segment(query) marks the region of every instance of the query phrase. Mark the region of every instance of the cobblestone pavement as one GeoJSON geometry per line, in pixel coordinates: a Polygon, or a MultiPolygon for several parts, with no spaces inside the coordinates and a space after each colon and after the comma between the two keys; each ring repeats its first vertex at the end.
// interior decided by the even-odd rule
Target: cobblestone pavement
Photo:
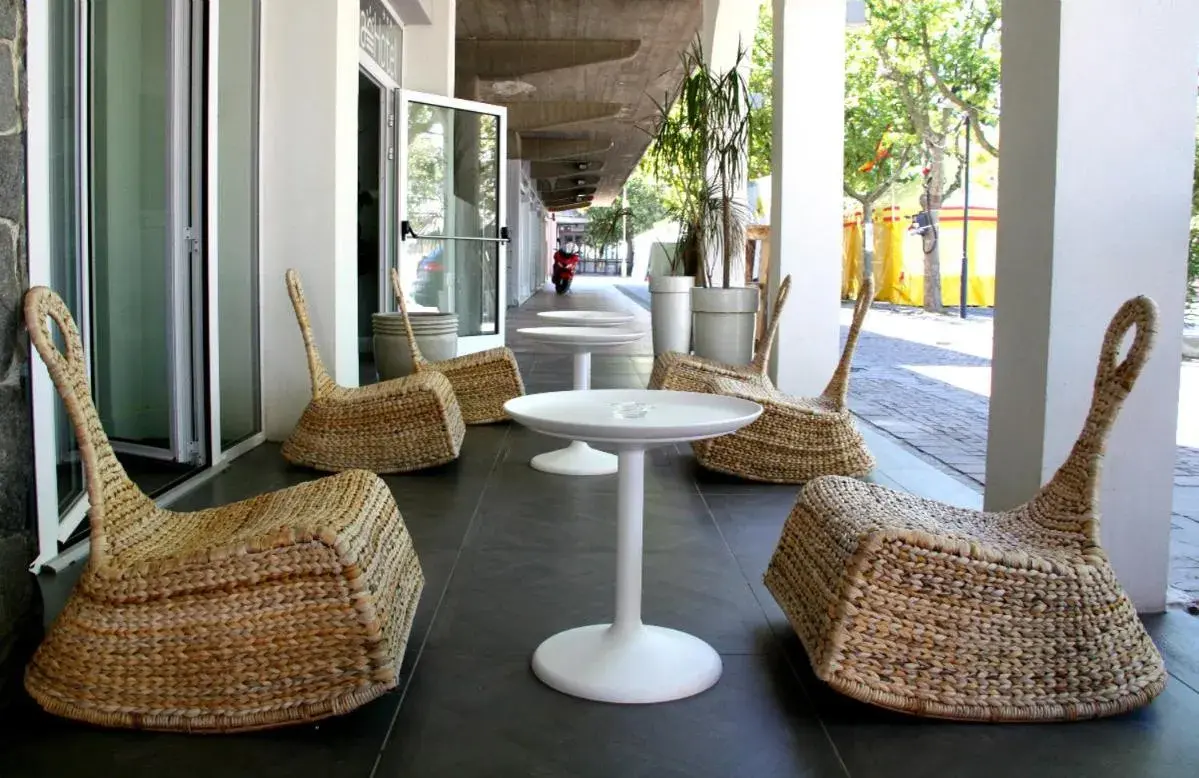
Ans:
{"type": "MultiPolygon", "coordinates": [[[[919,453],[923,458],[981,491],[985,483],[986,434],[989,405],[992,321],[987,312],[975,312],[966,320],[877,304],[868,318],[858,346],[850,388],[851,408],[861,417],[919,453]]],[[[1199,386],[1199,363],[1183,363],[1179,434],[1178,458],[1176,463],[1169,600],[1173,603],[1191,603],[1199,600],[1199,407],[1189,407],[1187,399],[1196,395],[1189,388],[1199,386]]],[[[847,326],[851,311],[842,310],[842,323],[847,326]]]]}

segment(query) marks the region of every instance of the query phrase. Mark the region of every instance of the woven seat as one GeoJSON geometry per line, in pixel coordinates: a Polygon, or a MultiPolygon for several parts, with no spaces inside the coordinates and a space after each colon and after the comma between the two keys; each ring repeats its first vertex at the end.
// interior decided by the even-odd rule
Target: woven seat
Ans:
{"type": "Polygon", "coordinates": [[[361,387],[339,387],[326,372],[316,347],[298,274],[293,270],[287,270],[286,281],[306,349],[312,385],[312,397],[290,437],[283,443],[282,454],[289,462],[328,472],[363,469],[378,473],[408,472],[447,463],[457,458],[465,432],[461,410],[451,384],[443,375],[429,372],[361,387]]]}
{"type": "Polygon", "coordinates": [[[873,281],[867,278],[859,295],[840,361],[823,393],[815,398],[792,397],[778,390],[767,380],[709,376],[705,391],[752,400],[761,404],[765,410],[757,420],[733,434],[695,443],[693,447],[698,463],[705,468],[751,480],[780,483],[802,483],[824,475],[864,476],[874,469],[874,461],[846,404],[852,359],[864,320],[873,299],[873,281]]]}
{"type": "Polygon", "coordinates": [[[749,365],[730,365],[695,355],[672,352],[661,353],[655,360],[648,388],[680,391],[709,392],[708,382],[714,378],[727,378],[741,380],[762,388],[773,387],[767,374],[770,356],[777,333],[781,314],[784,309],[791,287],[791,276],[787,275],[782,281],[767,331],[757,345],[753,359],[749,365]]]}
{"type": "Polygon", "coordinates": [[[109,443],[93,405],[79,335],[62,300],[49,290],[38,286],[25,295],[25,317],[31,337],[65,403],[79,443],[90,503],[90,559],[74,591],[26,670],[25,685],[32,697],[50,713],[99,725],[181,731],[249,730],[308,721],[349,711],[394,687],[424,580],[412,543],[387,486],[371,472],[352,471],[218,508],[185,514],[159,508],[130,481],[109,443]],[[46,316],[56,320],[65,340],[65,356],[53,343],[46,316]]]}
{"type": "Polygon", "coordinates": [[[500,347],[437,362],[428,362],[422,355],[412,330],[406,303],[397,270],[393,268],[391,274],[394,294],[399,304],[416,373],[423,374],[427,372],[440,373],[448,379],[459,401],[465,423],[470,425],[495,423],[509,419],[503,407],[507,401],[525,394],[524,385],[516,359],[510,348],[500,347]]]}
{"type": "Polygon", "coordinates": [[[1031,501],[1010,511],[986,513],[952,507],[849,478],[820,478],[806,485],[786,522],[764,579],[801,639],[816,675],[838,691],[868,703],[914,714],[966,720],[1025,721],[1082,719],[1121,713],[1149,702],[1166,684],[1163,662],[1101,549],[1096,503],[1105,437],[1150,351],[1156,315],[1153,303],[1142,296],[1122,306],[1105,336],[1091,407],[1080,437],[1063,466],[1031,501]],[[1116,364],[1122,338],[1135,325],[1136,333],[1127,358],[1116,364]]]}

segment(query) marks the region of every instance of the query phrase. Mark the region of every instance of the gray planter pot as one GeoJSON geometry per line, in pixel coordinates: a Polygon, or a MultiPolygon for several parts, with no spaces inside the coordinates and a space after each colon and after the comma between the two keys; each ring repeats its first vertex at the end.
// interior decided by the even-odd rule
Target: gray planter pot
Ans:
{"type": "Polygon", "coordinates": [[[694,317],[694,336],[695,354],[729,365],[744,365],[752,361],[756,318],[760,293],[754,287],[741,288],[694,288],[691,293],[691,306],[694,317]]]}
{"type": "Polygon", "coordinates": [[[692,332],[691,293],[694,283],[694,277],[661,275],[652,277],[650,283],[653,352],[655,356],[669,351],[690,353],[692,332]]]}
{"type": "MultiPolygon", "coordinates": [[[[372,317],[376,369],[382,381],[413,374],[414,370],[412,356],[408,344],[402,317],[399,313],[375,313],[372,317]]],[[[409,315],[417,345],[425,359],[433,363],[457,357],[458,332],[458,316],[451,313],[418,313],[409,315]]]]}

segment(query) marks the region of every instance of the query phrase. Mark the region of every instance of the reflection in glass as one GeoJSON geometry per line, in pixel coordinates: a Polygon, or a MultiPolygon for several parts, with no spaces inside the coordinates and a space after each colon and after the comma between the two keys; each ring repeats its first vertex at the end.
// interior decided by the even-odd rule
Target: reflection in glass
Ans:
{"type": "MultiPolygon", "coordinates": [[[[50,152],[50,216],[52,227],[50,231],[51,287],[63,298],[77,323],[81,325],[85,322],[80,297],[78,219],[78,194],[80,187],[77,163],[77,102],[78,27],[75,15],[75,0],[49,0],[50,46],[49,58],[50,152]]],[[[56,391],[54,395],[58,500],[61,513],[82,496],[84,488],[82,467],[76,438],[61,400],[56,391]]],[[[61,338],[56,338],[58,346],[63,347],[61,338]]]]}
{"type": "Polygon", "coordinates": [[[91,229],[93,308],[93,360],[94,390],[101,419],[110,437],[158,449],[171,448],[171,376],[169,365],[168,235],[170,134],[169,75],[171,71],[169,4],[158,0],[92,0],[91,69],[91,229]]]}
{"type": "Polygon", "coordinates": [[[226,449],[261,430],[258,367],[257,274],[255,225],[257,210],[255,179],[256,159],[255,93],[257,84],[255,2],[223,4],[218,16],[217,151],[217,229],[219,360],[221,446],[226,449]]]}
{"type": "Polygon", "coordinates": [[[498,144],[499,120],[496,116],[411,102],[408,114],[408,167],[407,216],[413,230],[424,239],[405,241],[400,261],[401,279],[416,308],[455,312],[459,315],[460,336],[496,334],[498,325],[499,226],[497,216],[500,165],[498,144]]]}

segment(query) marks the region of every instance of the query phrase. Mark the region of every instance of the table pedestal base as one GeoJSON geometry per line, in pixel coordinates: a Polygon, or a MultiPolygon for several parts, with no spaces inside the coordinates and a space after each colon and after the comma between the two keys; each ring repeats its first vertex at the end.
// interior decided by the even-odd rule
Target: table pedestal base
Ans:
{"type": "Polygon", "coordinates": [[[722,672],[722,661],[714,649],[701,640],[685,633],[663,627],[640,625],[618,631],[608,624],[579,627],[554,635],[542,643],[533,654],[532,669],[540,680],[558,691],[585,699],[614,703],[660,703],[692,696],[714,686],[722,672]]]}
{"type": "Polygon", "coordinates": [[[585,476],[590,475],[606,475],[618,473],[618,459],[616,455],[596,450],[584,442],[574,441],[566,448],[534,456],[530,464],[534,469],[552,474],[585,476]]]}

